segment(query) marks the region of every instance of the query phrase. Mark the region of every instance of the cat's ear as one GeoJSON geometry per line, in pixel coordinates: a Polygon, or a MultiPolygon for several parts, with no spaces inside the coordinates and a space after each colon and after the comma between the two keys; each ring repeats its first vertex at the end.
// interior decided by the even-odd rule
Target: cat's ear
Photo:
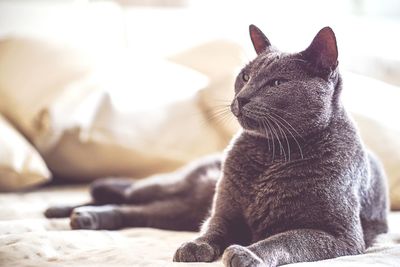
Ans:
{"type": "Polygon", "coordinates": [[[250,37],[254,47],[257,54],[258,55],[267,50],[268,47],[271,46],[270,42],[266,36],[264,34],[259,28],[252,24],[249,27],[250,37]]]}
{"type": "Polygon", "coordinates": [[[338,52],[335,34],[330,27],[325,27],[319,31],[308,48],[301,53],[305,56],[305,59],[312,63],[317,69],[326,73],[335,70],[338,64],[338,52]]]}

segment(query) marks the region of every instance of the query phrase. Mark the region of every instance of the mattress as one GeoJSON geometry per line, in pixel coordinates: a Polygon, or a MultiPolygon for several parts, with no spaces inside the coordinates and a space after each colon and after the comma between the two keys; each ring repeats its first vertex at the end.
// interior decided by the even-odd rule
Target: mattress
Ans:
{"type": "MultiPolygon", "coordinates": [[[[172,263],[172,256],[181,243],[196,237],[196,233],[167,231],[147,228],[133,228],[114,231],[70,230],[68,219],[45,219],[42,212],[49,206],[56,204],[71,204],[78,203],[88,200],[87,186],[53,186],[29,192],[0,194],[0,266],[133,266],[205,266],[223,266],[221,262],[207,263],[172,263]]],[[[360,266],[400,266],[400,212],[391,212],[390,217],[390,232],[379,237],[377,242],[362,255],[343,257],[319,262],[292,264],[298,266],[360,266]]]]}

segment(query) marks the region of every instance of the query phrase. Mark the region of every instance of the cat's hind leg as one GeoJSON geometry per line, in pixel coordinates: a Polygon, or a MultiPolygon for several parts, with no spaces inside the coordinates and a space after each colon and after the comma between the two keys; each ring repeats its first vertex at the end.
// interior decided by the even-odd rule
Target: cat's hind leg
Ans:
{"type": "Polygon", "coordinates": [[[48,218],[65,218],[69,217],[74,209],[80,207],[84,206],[93,205],[93,203],[84,203],[86,204],[76,205],[58,205],[52,206],[46,209],[44,213],[45,217],[48,218]]]}
{"type": "Polygon", "coordinates": [[[105,178],[92,182],[90,188],[91,196],[92,200],[86,203],[81,204],[77,205],[57,205],[50,207],[45,210],[44,215],[48,218],[62,218],[69,217],[74,209],[81,207],[88,206],[96,206],[108,204],[119,204],[125,202],[124,194],[124,190],[129,187],[133,184],[133,180],[126,178],[105,178]]]}
{"type": "MultiPolygon", "coordinates": [[[[202,222],[207,216],[211,207],[212,201],[215,191],[216,183],[220,174],[220,170],[221,162],[219,157],[207,157],[191,164],[181,170],[171,174],[149,178],[145,180],[141,180],[124,189],[125,191],[125,201],[126,205],[118,205],[94,206],[80,207],[72,211],[71,218],[71,227],[74,229],[118,229],[128,227],[150,227],[162,229],[194,231],[198,230],[202,222]]],[[[94,196],[96,192],[91,191],[94,196]]]]}
{"type": "Polygon", "coordinates": [[[121,205],[91,206],[81,207],[73,210],[71,217],[71,228],[76,229],[90,229],[95,230],[104,229],[111,230],[129,227],[148,227],[171,230],[193,231],[197,231],[207,216],[211,207],[214,190],[208,192],[203,193],[201,197],[180,197],[138,205],[121,205]]]}
{"type": "Polygon", "coordinates": [[[193,162],[174,172],[168,174],[156,175],[136,182],[130,187],[126,189],[125,194],[126,203],[135,204],[143,204],[163,200],[168,200],[172,198],[183,198],[188,195],[193,196],[194,190],[201,194],[199,190],[202,188],[206,190],[214,190],[215,185],[220,175],[221,165],[221,157],[218,155],[205,157],[193,162]]]}
{"type": "Polygon", "coordinates": [[[156,175],[142,180],[136,180],[124,178],[113,178],[99,179],[91,184],[90,190],[92,201],[81,205],[71,206],[58,206],[47,209],[45,213],[45,217],[52,218],[69,217],[74,209],[85,206],[96,206],[114,204],[149,204],[153,202],[164,201],[168,201],[176,199],[184,199],[187,197],[195,198],[204,195],[213,195],[216,182],[219,178],[221,165],[221,159],[219,155],[217,156],[210,156],[203,158],[188,165],[177,171],[167,174],[156,175]]]}
{"type": "Polygon", "coordinates": [[[91,183],[90,188],[90,193],[93,203],[96,203],[97,205],[118,204],[126,203],[127,201],[125,196],[127,190],[133,186],[137,182],[133,179],[125,178],[104,178],[95,181],[91,183]]]}

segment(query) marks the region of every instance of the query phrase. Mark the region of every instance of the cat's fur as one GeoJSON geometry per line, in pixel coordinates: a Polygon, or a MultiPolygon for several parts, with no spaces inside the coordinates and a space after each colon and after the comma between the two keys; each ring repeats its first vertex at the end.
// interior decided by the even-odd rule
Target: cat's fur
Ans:
{"type": "Polygon", "coordinates": [[[225,266],[274,266],[296,262],[317,260],[361,253],[372,243],[377,235],[387,231],[387,191],[383,172],[377,161],[364,147],[354,125],[341,104],[340,97],[342,82],[337,66],[337,46],[333,31],[327,27],[320,31],[305,51],[293,54],[283,53],[272,47],[269,41],[257,27],[250,25],[251,39],[258,56],[241,71],[235,83],[235,98],[230,108],[244,129],[232,140],[223,157],[222,166],[219,158],[207,158],[159,183],[155,179],[132,184],[126,181],[117,182],[113,180],[96,182],[91,189],[95,205],[130,203],[136,205],[118,206],[67,208],[55,208],[47,211],[48,216],[65,216],[72,212],[71,221],[72,228],[105,229],[115,229],[128,226],[146,226],[179,230],[195,230],[203,219],[207,217],[212,202],[212,210],[198,238],[181,246],[175,254],[174,261],[197,262],[207,262],[217,260],[221,255],[225,266]]]}

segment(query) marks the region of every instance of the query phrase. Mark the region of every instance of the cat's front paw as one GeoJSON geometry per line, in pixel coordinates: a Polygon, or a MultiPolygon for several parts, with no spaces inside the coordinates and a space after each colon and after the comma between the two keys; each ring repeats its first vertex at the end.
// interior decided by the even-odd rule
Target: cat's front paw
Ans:
{"type": "Polygon", "coordinates": [[[215,260],[219,257],[220,253],[219,253],[218,249],[214,248],[209,244],[204,242],[189,242],[182,244],[180,248],[176,251],[174,256],[173,261],[178,262],[211,262],[215,260]]]}
{"type": "Polygon", "coordinates": [[[230,267],[251,267],[266,266],[262,260],[255,254],[245,247],[238,245],[232,245],[226,249],[222,257],[222,260],[225,266],[230,267]]]}

